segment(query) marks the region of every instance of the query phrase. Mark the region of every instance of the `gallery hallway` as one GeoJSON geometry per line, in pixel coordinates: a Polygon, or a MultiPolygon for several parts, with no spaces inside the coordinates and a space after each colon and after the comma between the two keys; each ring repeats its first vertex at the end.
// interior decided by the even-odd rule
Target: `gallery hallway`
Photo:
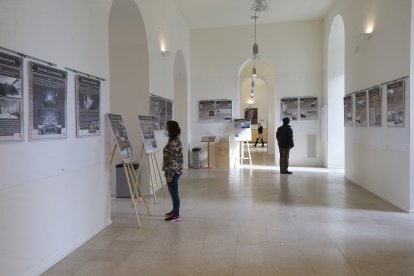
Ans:
{"type": "Polygon", "coordinates": [[[269,166],[258,166],[253,170],[247,169],[222,170],[210,169],[186,170],[181,179],[181,222],[163,222],[164,213],[170,210],[170,197],[164,198],[162,191],[158,192],[158,204],[154,205],[151,198],[147,198],[153,216],[148,216],[143,204],[139,206],[142,228],[138,230],[130,199],[112,199],[112,224],[45,273],[46,276],[70,275],[247,275],[414,275],[414,216],[402,212],[376,196],[345,180],[342,172],[329,171],[324,169],[292,168],[294,175],[280,175],[276,168],[269,166]]]}

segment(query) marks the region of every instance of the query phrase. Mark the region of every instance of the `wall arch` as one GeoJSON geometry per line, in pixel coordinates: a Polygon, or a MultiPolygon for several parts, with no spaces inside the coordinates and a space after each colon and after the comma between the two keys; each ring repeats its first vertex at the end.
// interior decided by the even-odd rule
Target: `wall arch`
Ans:
{"type": "MultiPolygon", "coordinates": [[[[261,92],[266,94],[267,108],[264,115],[259,109],[259,120],[262,120],[261,123],[266,122],[268,129],[268,155],[274,155],[276,150],[274,132],[275,134],[276,112],[277,107],[276,104],[275,81],[275,74],[272,65],[265,59],[256,60],[254,64],[252,60],[246,60],[241,66],[239,70],[239,116],[240,118],[244,117],[244,113],[240,112],[243,106],[243,102],[247,99],[243,99],[243,95],[246,95],[246,88],[250,91],[251,85],[245,85],[251,83],[252,78],[251,77],[253,66],[256,66],[257,75],[256,79],[257,79],[258,88],[257,92],[261,92]]],[[[258,100],[260,98],[258,94],[257,96],[258,100]]],[[[255,107],[253,103],[251,107],[255,107]]]]}
{"type": "Polygon", "coordinates": [[[328,88],[328,103],[327,126],[327,149],[325,159],[325,166],[329,168],[344,168],[345,158],[344,124],[343,105],[343,98],[345,94],[345,29],[343,19],[341,15],[337,15],[333,20],[331,25],[328,42],[328,68],[327,72],[328,88]]]}
{"type": "MultiPolygon", "coordinates": [[[[128,133],[135,155],[139,158],[141,151],[142,140],[139,132],[138,115],[144,115],[149,114],[149,63],[148,42],[144,22],[138,6],[134,0],[114,0],[111,7],[109,17],[108,35],[109,43],[110,99],[110,106],[109,108],[111,113],[121,114],[125,123],[128,133]]],[[[149,175],[149,165],[144,163],[141,169],[142,182],[146,183],[149,175]]],[[[144,192],[148,192],[149,188],[144,186],[144,192]]],[[[114,162],[121,162],[119,156],[114,162]]]]}

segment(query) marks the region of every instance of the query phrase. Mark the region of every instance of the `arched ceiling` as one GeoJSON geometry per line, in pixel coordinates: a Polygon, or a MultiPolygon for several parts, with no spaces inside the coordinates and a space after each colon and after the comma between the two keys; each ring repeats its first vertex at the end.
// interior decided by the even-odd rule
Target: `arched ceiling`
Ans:
{"type": "MultiPolygon", "coordinates": [[[[234,26],[250,25],[252,22],[251,16],[254,14],[251,10],[254,0],[173,0],[191,29],[210,28],[234,26]]],[[[268,10],[258,13],[259,18],[257,23],[260,24],[266,23],[287,22],[308,20],[321,19],[325,16],[328,11],[337,0],[267,0],[268,6],[268,10]]]]}

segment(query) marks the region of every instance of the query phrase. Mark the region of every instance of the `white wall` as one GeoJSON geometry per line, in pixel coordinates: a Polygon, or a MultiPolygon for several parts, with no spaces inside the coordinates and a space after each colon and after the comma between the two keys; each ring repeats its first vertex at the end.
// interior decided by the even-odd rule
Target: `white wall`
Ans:
{"type": "MultiPolygon", "coordinates": [[[[17,0],[15,1],[0,1],[0,45],[24,53],[56,63],[59,68],[68,67],[106,78],[107,82],[103,84],[101,101],[102,135],[94,137],[77,139],[75,133],[75,119],[74,76],[70,72],[68,84],[68,138],[64,140],[29,142],[27,138],[28,128],[28,82],[25,78],[24,103],[25,142],[0,144],[0,156],[9,156],[0,160],[0,173],[4,177],[0,184],[0,219],[3,223],[0,239],[0,275],[38,275],[111,223],[108,168],[110,132],[106,127],[104,114],[109,113],[110,87],[108,28],[111,0],[93,0],[89,1],[75,0],[38,0],[35,6],[31,0],[17,0]]],[[[128,114],[141,114],[142,110],[149,112],[148,94],[152,93],[178,101],[174,96],[174,69],[173,56],[165,58],[160,55],[160,42],[162,36],[170,51],[180,50],[189,64],[189,33],[188,28],[175,8],[170,1],[161,0],[157,1],[136,1],[142,14],[148,39],[148,55],[149,65],[147,70],[148,88],[126,93],[138,93],[135,103],[141,108],[134,109],[133,102],[128,114]],[[138,103],[143,98],[145,103],[138,103]]],[[[129,132],[129,136],[137,138],[138,133],[129,132]]],[[[139,122],[127,124],[128,129],[139,122]]],[[[112,91],[118,95],[122,96],[122,91],[112,91]]],[[[123,110],[118,105],[114,110],[123,110]]],[[[184,136],[189,131],[184,128],[184,136]]]]}
{"type": "MultiPolygon", "coordinates": [[[[0,240],[0,275],[38,275],[110,223],[110,207],[106,160],[107,156],[106,146],[107,142],[105,123],[102,124],[102,132],[100,136],[78,139],[75,132],[75,103],[74,76],[70,72],[68,81],[67,138],[63,140],[28,142],[29,121],[28,104],[28,77],[26,62],[24,85],[24,141],[20,143],[10,143],[0,144],[0,174],[2,178],[0,186],[0,218],[2,225],[0,240]]],[[[36,6],[30,0],[18,0],[14,1],[0,1],[0,45],[8,48],[56,63],[59,68],[68,67],[109,79],[107,23],[110,5],[110,1],[82,1],[64,0],[60,1],[48,0],[36,1],[36,6]]],[[[109,86],[107,82],[102,84],[101,111],[101,119],[105,122],[103,115],[109,110],[109,86]]]]}
{"type": "MultiPolygon", "coordinates": [[[[325,49],[327,44],[327,39],[332,21],[337,14],[341,14],[344,20],[345,28],[345,94],[350,93],[402,77],[410,75],[410,50],[411,0],[396,1],[378,0],[351,1],[345,0],[339,0],[329,13],[325,21],[325,49]],[[360,33],[364,32],[372,22],[374,26],[374,31],[371,39],[360,40],[360,33]]],[[[387,128],[383,117],[383,126],[379,128],[345,128],[345,176],[352,181],[387,200],[407,212],[410,208],[409,151],[409,111],[407,102],[406,117],[406,126],[402,128],[387,128]]],[[[382,115],[386,116],[384,101],[382,115]]],[[[409,96],[408,88],[407,100],[409,96]]]]}
{"type": "MultiPolygon", "coordinates": [[[[409,158],[410,166],[409,164],[410,178],[410,191],[411,189],[410,196],[410,211],[414,213],[414,152],[413,148],[414,142],[414,120],[410,120],[409,125],[410,123],[410,154],[409,158]]],[[[414,83],[414,55],[414,17],[412,16],[414,13],[414,5],[412,0],[411,3],[411,47],[410,51],[411,55],[410,60],[410,83],[414,83]]],[[[409,106],[410,110],[414,109],[414,97],[410,97],[409,106]]]]}
{"type": "MultiPolygon", "coordinates": [[[[192,79],[191,85],[192,95],[190,105],[191,111],[192,147],[200,146],[200,137],[206,135],[233,135],[233,126],[229,123],[198,123],[198,101],[208,99],[221,99],[225,98],[233,100],[233,116],[237,119],[239,110],[239,83],[238,76],[240,68],[244,62],[251,54],[251,48],[253,44],[251,26],[193,30],[191,34],[191,57],[192,79]]],[[[259,45],[259,53],[274,69],[275,86],[269,95],[275,95],[275,99],[270,98],[274,103],[274,124],[269,126],[269,135],[274,135],[276,127],[281,126],[280,115],[280,98],[291,96],[318,96],[322,102],[323,92],[323,23],[319,20],[293,23],[257,25],[257,41],[259,45]]],[[[323,162],[323,151],[320,139],[320,120],[292,123],[295,139],[295,147],[292,151],[290,159],[292,166],[321,166],[323,162]],[[307,134],[317,134],[317,158],[306,158],[307,134]]]]}

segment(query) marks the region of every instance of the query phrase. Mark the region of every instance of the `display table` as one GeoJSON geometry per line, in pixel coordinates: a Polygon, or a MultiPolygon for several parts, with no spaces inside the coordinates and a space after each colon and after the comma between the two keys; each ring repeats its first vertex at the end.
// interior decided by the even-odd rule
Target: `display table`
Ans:
{"type": "Polygon", "coordinates": [[[207,154],[208,164],[207,168],[210,168],[210,143],[214,143],[216,139],[216,136],[202,136],[201,140],[199,141],[202,142],[207,142],[207,154]]]}

